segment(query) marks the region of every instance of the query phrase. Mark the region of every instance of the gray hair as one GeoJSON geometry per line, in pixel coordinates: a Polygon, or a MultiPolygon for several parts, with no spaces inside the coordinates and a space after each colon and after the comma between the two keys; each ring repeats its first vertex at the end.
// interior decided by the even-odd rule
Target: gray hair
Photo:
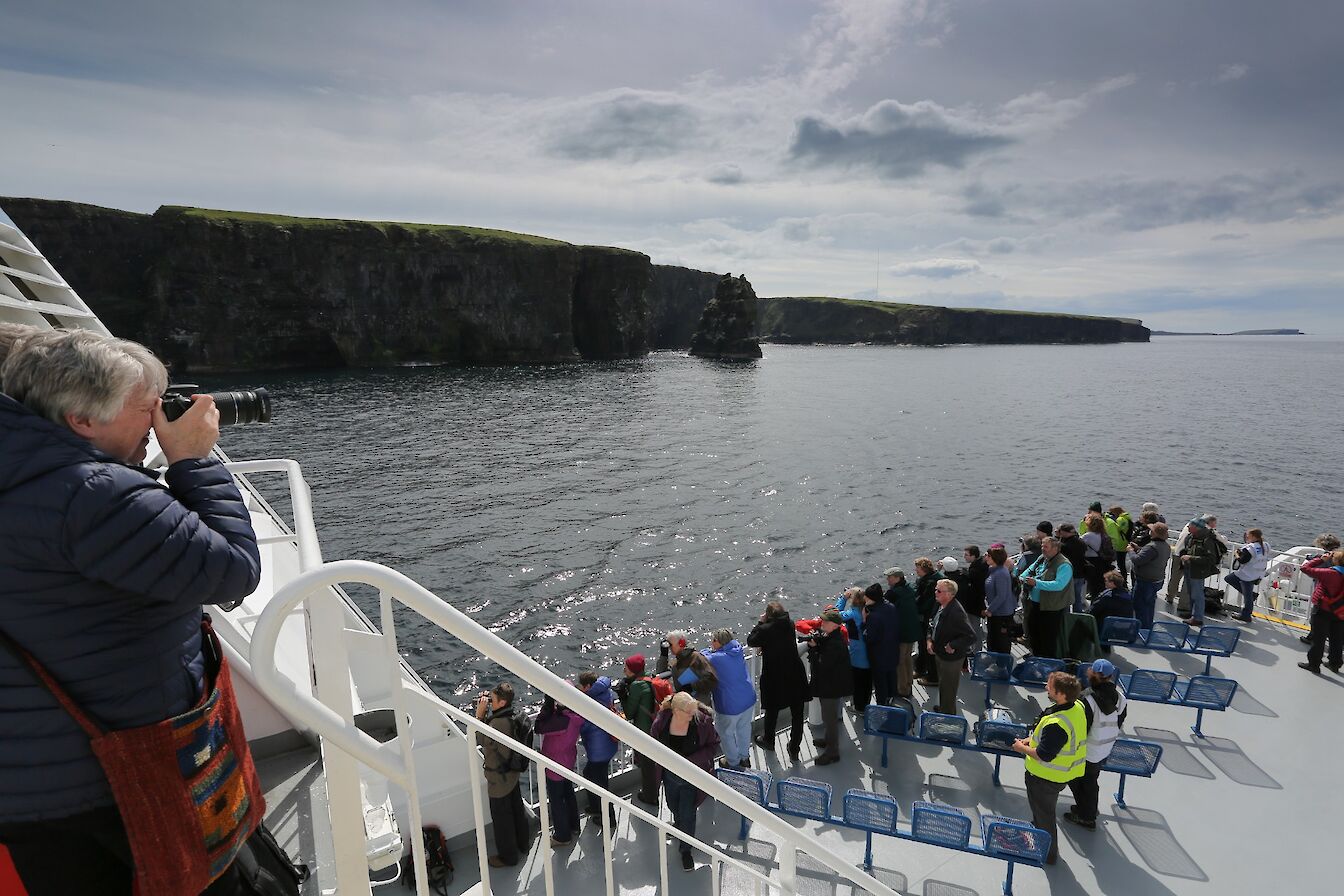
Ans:
{"type": "Polygon", "coordinates": [[[1053,536],[1047,536],[1039,540],[1043,548],[1047,543],[1056,548],[1060,547],[1060,540],[1053,536]]]}
{"type": "Polygon", "coordinates": [[[949,590],[951,595],[955,596],[958,592],[959,588],[958,583],[954,580],[949,578],[939,579],[938,586],[945,586],[949,590]]]}
{"type": "Polygon", "coordinates": [[[1159,505],[1153,502],[1145,502],[1141,508],[1141,512],[1149,512],[1160,513],[1159,505]]]}
{"type": "Polygon", "coordinates": [[[0,321],[0,365],[4,362],[16,342],[27,337],[42,331],[42,328],[26,324],[0,321]]]}
{"type": "Polygon", "coordinates": [[[734,634],[731,630],[725,629],[719,629],[712,632],[711,636],[711,640],[717,642],[721,645],[725,645],[734,640],[734,634]]]}
{"type": "Polygon", "coordinates": [[[38,414],[62,426],[66,425],[66,414],[72,414],[105,423],[116,417],[136,389],[144,393],[161,394],[167,386],[167,370],[150,350],[139,344],[84,330],[53,330],[33,334],[20,341],[0,368],[0,389],[38,414]]]}
{"type": "Polygon", "coordinates": [[[678,643],[689,643],[689,639],[686,631],[682,630],[671,630],[666,635],[666,639],[671,647],[675,648],[678,643]]]}

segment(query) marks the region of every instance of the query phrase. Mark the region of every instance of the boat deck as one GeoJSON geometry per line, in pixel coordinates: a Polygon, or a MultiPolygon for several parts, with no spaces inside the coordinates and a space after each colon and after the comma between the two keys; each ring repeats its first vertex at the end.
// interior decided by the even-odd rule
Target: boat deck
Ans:
{"type": "MultiPolygon", "coordinates": [[[[1344,678],[1327,673],[1317,678],[1295,667],[1304,652],[1296,630],[1259,620],[1245,628],[1235,655],[1213,661],[1213,673],[1238,680],[1240,687],[1228,712],[1206,714],[1204,739],[1192,735],[1193,710],[1145,703],[1130,704],[1126,733],[1164,745],[1161,767],[1153,778],[1129,781],[1124,810],[1109,799],[1119,778],[1104,774],[1101,823],[1094,833],[1060,822],[1061,862],[1050,869],[1017,868],[1013,890],[1020,894],[1145,894],[1269,892],[1289,880],[1297,892],[1325,892],[1336,877],[1313,857],[1333,844],[1341,797],[1329,757],[1340,734],[1344,678]],[[1329,773],[1316,771],[1324,759],[1329,773]]],[[[798,763],[791,763],[782,748],[772,755],[753,747],[753,762],[778,778],[797,776],[831,784],[838,813],[840,796],[852,786],[889,794],[898,801],[905,821],[913,801],[924,799],[970,811],[1029,819],[1020,760],[1004,759],[1001,788],[993,785],[991,756],[915,743],[891,742],[888,769],[880,768],[881,741],[862,735],[862,720],[846,712],[845,725],[849,737],[838,764],[818,768],[809,738],[798,763]]],[[[990,896],[1001,892],[1005,863],[937,847],[877,837],[873,856],[878,877],[899,892],[929,896],[990,896]]],[[[314,753],[279,756],[262,766],[268,782],[284,782],[271,803],[271,818],[285,842],[310,857],[315,844],[296,841],[312,812],[304,800],[321,779],[314,753]]],[[[657,835],[645,825],[631,823],[622,815],[613,849],[619,890],[630,893],[654,893],[658,885],[657,835]]],[[[586,822],[574,845],[555,852],[557,893],[599,893],[605,890],[601,834],[586,822]]],[[[699,834],[766,866],[777,846],[757,839],[737,840],[738,814],[709,801],[699,810],[699,834]]],[[[1203,673],[1203,657],[1117,647],[1110,657],[1122,672],[1139,668],[1170,669],[1184,676],[1203,673]]],[[[497,893],[545,893],[538,837],[531,853],[517,868],[492,871],[491,885],[497,893]]],[[[858,864],[863,855],[863,834],[813,822],[797,821],[798,826],[858,864]]],[[[714,893],[708,867],[701,862],[691,874],[681,870],[675,851],[669,849],[671,883],[676,894],[714,893]]],[[[1043,692],[995,686],[995,701],[1029,722],[1044,702],[1043,692]]],[[[801,858],[799,893],[845,895],[852,888],[801,858]]],[[[454,893],[468,892],[479,881],[474,848],[456,851],[454,893]]],[[[755,892],[751,883],[731,869],[723,871],[719,893],[755,892]]],[[[982,685],[964,679],[960,697],[969,719],[983,697],[982,685]]],[[[929,695],[917,688],[915,704],[928,703],[929,695]]],[[[1070,805],[1067,790],[1061,797],[1060,814],[1070,805]]]]}

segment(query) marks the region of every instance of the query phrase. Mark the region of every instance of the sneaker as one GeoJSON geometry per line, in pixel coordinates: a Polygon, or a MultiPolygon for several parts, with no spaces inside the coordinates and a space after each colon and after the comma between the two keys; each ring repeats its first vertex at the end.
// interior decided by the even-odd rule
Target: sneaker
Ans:
{"type": "Polygon", "coordinates": [[[1321,674],[1319,666],[1313,665],[1308,662],[1298,662],[1298,667],[1317,675],[1321,674]]]}
{"type": "Polygon", "coordinates": [[[1095,820],[1089,821],[1083,819],[1072,810],[1063,815],[1064,820],[1083,828],[1087,830],[1096,830],[1097,824],[1095,820]]]}
{"type": "Polygon", "coordinates": [[[1344,664],[1326,664],[1326,668],[1330,670],[1333,674],[1341,674],[1341,669],[1344,668],[1344,664]]]}
{"type": "Polygon", "coordinates": [[[695,867],[693,856],[689,851],[681,852],[681,863],[684,871],[693,871],[695,867]]]}
{"type": "Polygon", "coordinates": [[[800,757],[800,746],[794,745],[790,745],[788,748],[788,755],[792,761],[797,762],[800,757]]]}
{"type": "Polygon", "coordinates": [[[729,762],[726,756],[724,756],[719,758],[717,763],[720,768],[728,768],[732,767],[729,762]]]}
{"type": "Polygon", "coordinates": [[[773,740],[767,741],[763,735],[758,735],[753,738],[753,743],[761,749],[771,752],[775,752],[775,744],[773,740]]]}
{"type": "Polygon", "coordinates": [[[747,770],[751,769],[751,763],[749,758],[745,758],[738,764],[737,768],[740,770],[747,770]]]}
{"type": "Polygon", "coordinates": [[[823,738],[813,738],[813,742],[814,746],[821,748],[826,746],[826,740],[823,738]]]}
{"type": "Polygon", "coordinates": [[[1181,620],[1186,624],[1193,627],[1199,627],[1203,625],[1203,620],[1192,617],[1188,617],[1181,620]]]}
{"type": "Polygon", "coordinates": [[[1299,639],[1300,643],[1308,644],[1312,643],[1310,636],[1300,636],[1299,639]]]}

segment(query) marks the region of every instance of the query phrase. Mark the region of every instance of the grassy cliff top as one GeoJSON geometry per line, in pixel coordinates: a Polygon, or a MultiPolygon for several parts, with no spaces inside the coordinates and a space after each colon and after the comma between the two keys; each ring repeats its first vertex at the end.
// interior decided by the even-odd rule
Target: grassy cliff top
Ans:
{"type": "Polygon", "coordinates": [[[836,304],[877,310],[886,313],[927,311],[932,312],[950,311],[978,313],[996,315],[1031,316],[1078,319],[1107,320],[1115,319],[1098,315],[1083,315],[1058,312],[1047,312],[986,308],[963,308],[883,301],[850,299],[825,296],[780,296],[776,297],[761,297],[764,301],[779,300],[789,300],[836,304]]]}

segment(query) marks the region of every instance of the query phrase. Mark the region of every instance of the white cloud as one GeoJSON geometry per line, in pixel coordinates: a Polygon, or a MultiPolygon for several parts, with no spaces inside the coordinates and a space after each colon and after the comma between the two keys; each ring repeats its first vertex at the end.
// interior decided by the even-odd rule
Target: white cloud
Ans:
{"type": "Polygon", "coordinates": [[[980,273],[981,265],[976,261],[969,259],[933,258],[893,265],[887,270],[891,275],[899,277],[920,277],[942,279],[980,273]]]}
{"type": "Polygon", "coordinates": [[[1250,69],[1248,65],[1241,63],[1235,64],[1225,64],[1221,65],[1215,78],[1215,83],[1224,83],[1239,80],[1243,78],[1249,73],[1250,69]]]}

